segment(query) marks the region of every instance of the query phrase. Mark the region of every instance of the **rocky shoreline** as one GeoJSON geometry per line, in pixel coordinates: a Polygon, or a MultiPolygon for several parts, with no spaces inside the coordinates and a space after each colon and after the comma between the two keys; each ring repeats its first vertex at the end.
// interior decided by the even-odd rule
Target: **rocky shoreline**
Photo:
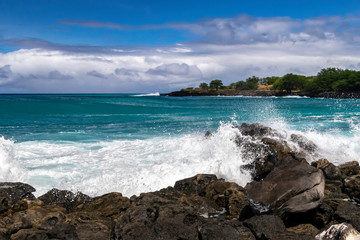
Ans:
{"type": "Polygon", "coordinates": [[[312,93],[296,92],[290,93],[275,91],[271,91],[249,90],[236,90],[220,89],[218,90],[184,90],[176,91],[161,95],[168,96],[177,97],[200,96],[242,96],[265,97],[269,97],[276,96],[274,97],[291,96],[299,96],[305,97],[324,98],[360,98],[360,92],[334,92],[316,93],[312,93]]]}
{"type": "MultiPolygon", "coordinates": [[[[336,166],[325,159],[319,159],[308,164],[309,155],[316,155],[317,145],[301,136],[293,134],[289,138],[297,145],[296,149],[286,141],[279,137],[281,133],[260,124],[243,124],[237,127],[241,134],[234,140],[244,153],[248,153],[253,160],[242,169],[251,171],[253,180],[244,187],[232,182],[228,182],[211,174],[201,174],[177,181],[173,187],[168,187],[155,192],[143,193],[138,196],[125,197],[120,193],[111,193],[92,198],[84,194],[54,189],[36,199],[32,193],[36,190],[32,186],[22,183],[0,183],[0,239],[106,239],[195,239],[199,240],[212,239],[277,239],[360,239],[360,165],[355,161],[336,166]]],[[[209,132],[203,137],[212,137],[209,132]]]]}

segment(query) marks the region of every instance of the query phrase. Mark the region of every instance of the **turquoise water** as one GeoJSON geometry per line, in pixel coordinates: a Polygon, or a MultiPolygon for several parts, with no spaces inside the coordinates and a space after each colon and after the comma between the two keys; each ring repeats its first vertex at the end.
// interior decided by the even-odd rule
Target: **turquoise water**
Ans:
{"type": "Polygon", "coordinates": [[[190,97],[178,98],[162,96],[130,95],[0,95],[0,157],[2,181],[25,181],[35,186],[40,194],[54,187],[76,191],[80,190],[91,195],[96,195],[111,191],[119,191],[129,195],[145,191],[154,190],[171,185],[178,179],[200,172],[214,173],[242,184],[249,180],[248,175],[240,171],[240,166],[246,162],[232,141],[236,130],[231,126],[244,122],[253,123],[258,122],[275,128],[283,132],[285,137],[293,133],[301,134],[313,141],[320,147],[320,153],[335,163],[358,159],[359,154],[360,103],[360,99],[325,99],[292,97],[287,98],[223,97],[190,97]],[[208,129],[215,133],[213,139],[204,140],[203,135],[208,129]]]}

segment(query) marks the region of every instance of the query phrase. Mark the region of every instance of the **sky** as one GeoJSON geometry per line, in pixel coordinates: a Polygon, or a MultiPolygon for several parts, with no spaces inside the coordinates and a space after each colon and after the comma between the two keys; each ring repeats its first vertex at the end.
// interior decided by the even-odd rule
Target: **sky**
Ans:
{"type": "Polygon", "coordinates": [[[148,93],[159,92],[164,93],[188,87],[196,87],[202,82],[209,82],[214,79],[220,79],[227,85],[254,75],[259,77],[274,76],[282,76],[288,73],[307,75],[316,75],[322,68],[335,67],[360,70],[360,2],[350,0],[315,0],[281,1],[255,0],[250,1],[232,0],[215,1],[211,0],[154,1],[136,0],[71,0],[0,0],[0,93],[148,93]]]}

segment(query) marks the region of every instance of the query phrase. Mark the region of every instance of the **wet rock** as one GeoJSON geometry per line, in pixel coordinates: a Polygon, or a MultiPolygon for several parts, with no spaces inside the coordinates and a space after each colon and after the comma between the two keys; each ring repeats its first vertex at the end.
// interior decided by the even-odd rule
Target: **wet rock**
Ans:
{"type": "Polygon", "coordinates": [[[348,162],[339,166],[340,169],[343,175],[348,176],[356,175],[360,173],[360,167],[358,162],[356,161],[351,161],[353,162],[348,162]]]}
{"type": "Polygon", "coordinates": [[[340,240],[351,240],[360,239],[360,233],[356,230],[349,224],[345,223],[341,223],[341,224],[332,225],[331,227],[316,236],[316,239],[321,240],[335,240],[333,239],[340,240]]]}
{"type": "Polygon", "coordinates": [[[91,199],[90,197],[80,192],[76,193],[75,194],[69,191],[63,190],[59,190],[54,188],[38,198],[46,204],[50,205],[53,204],[63,207],[68,210],[68,211],[73,209],[77,206],[86,202],[90,201],[91,199]]]}
{"type": "Polygon", "coordinates": [[[18,182],[3,182],[1,183],[0,184],[0,194],[2,194],[2,196],[6,196],[9,202],[9,204],[13,204],[20,200],[25,198],[30,199],[35,199],[34,195],[31,193],[37,191],[33,187],[27,184],[18,182]]]}
{"type": "Polygon", "coordinates": [[[360,174],[356,175],[354,175],[348,178],[345,178],[343,182],[343,192],[346,194],[351,197],[360,199],[360,174]]]}
{"type": "Polygon", "coordinates": [[[199,195],[200,196],[204,196],[206,187],[213,181],[217,180],[217,179],[216,175],[210,174],[197,174],[196,176],[184,179],[176,182],[174,186],[174,189],[188,195],[193,194],[199,195]]]}
{"type": "Polygon", "coordinates": [[[251,124],[243,123],[242,125],[237,127],[240,131],[242,135],[246,136],[257,137],[270,136],[279,135],[276,133],[269,127],[264,126],[258,123],[251,124]]]}
{"type": "Polygon", "coordinates": [[[317,148],[317,147],[314,143],[303,136],[296,134],[291,134],[290,138],[291,140],[292,141],[298,144],[299,146],[300,147],[307,151],[312,153],[313,151],[314,153],[317,148]]]}
{"type": "Polygon", "coordinates": [[[324,190],[325,182],[323,174],[321,171],[307,164],[296,161],[290,158],[284,158],[266,177],[262,182],[258,182],[254,181],[246,185],[246,187],[251,205],[254,211],[260,213],[262,212],[273,211],[280,215],[285,212],[292,213],[299,213],[308,211],[319,206],[324,196],[324,190]]]}

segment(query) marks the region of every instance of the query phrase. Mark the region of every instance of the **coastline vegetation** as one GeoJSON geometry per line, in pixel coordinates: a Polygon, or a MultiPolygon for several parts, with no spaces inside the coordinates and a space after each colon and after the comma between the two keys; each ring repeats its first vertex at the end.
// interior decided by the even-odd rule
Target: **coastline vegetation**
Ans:
{"type": "Polygon", "coordinates": [[[324,68],[319,71],[316,76],[307,76],[289,73],[281,77],[275,76],[261,78],[254,76],[248,78],[244,81],[239,81],[231,83],[227,86],[223,85],[222,80],[217,79],[210,82],[209,84],[204,82],[200,84],[198,88],[191,88],[181,89],[184,91],[198,90],[203,91],[224,89],[241,90],[271,90],[289,93],[294,92],[302,92],[314,94],[325,92],[360,92],[360,71],[337,68],[331,68],[324,68]]]}

